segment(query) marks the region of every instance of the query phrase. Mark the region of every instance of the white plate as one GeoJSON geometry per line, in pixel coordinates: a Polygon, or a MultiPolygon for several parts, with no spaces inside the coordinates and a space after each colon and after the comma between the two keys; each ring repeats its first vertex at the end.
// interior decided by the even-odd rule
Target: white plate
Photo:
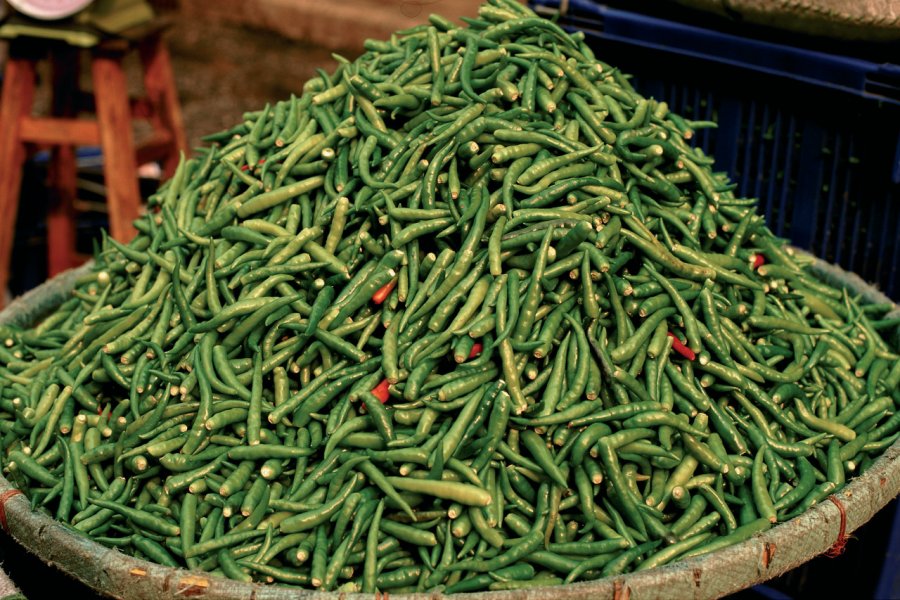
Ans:
{"type": "Polygon", "coordinates": [[[94,0],[9,0],[9,3],[13,8],[26,15],[34,18],[48,20],[59,19],[73,15],[88,6],[94,0]]]}

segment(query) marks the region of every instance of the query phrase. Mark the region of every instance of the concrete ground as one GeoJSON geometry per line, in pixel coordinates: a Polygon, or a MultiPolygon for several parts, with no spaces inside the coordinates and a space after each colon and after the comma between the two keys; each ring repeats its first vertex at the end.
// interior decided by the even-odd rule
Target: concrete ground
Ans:
{"type": "Polygon", "coordinates": [[[180,0],[175,25],[168,36],[187,133],[192,146],[198,144],[201,136],[230,127],[240,121],[243,112],[262,108],[266,103],[288,98],[292,92],[299,94],[303,83],[314,75],[317,68],[332,70],[336,65],[332,51],[352,60],[361,53],[364,39],[385,39],[394,31],[426,22],[429,14],[435,12],[452,19],[476,15],[480,0],[346,0],[339,2],[306,0],[180,0]]]}
{"type": "Polygon", "coordinates": [[[305,40],[329,49],[359,47],[365,38],[386,39],[393,32],[414,26],[426,21],[429,14],[434,13],[453,19],[463,16],[475,17],[482,0],[343,0],[335,1],[311,0],[217,0],[213,3],[206,0],[178,0],[182,13],[189,16],[199,16],[204,19],[238,23],[277,32],[289,38],[305,40]]]}
{"type": "MultiPolygon", "coordinates": [[[[267,103],[289,98],[292,93],[300,94],[304,82],[314,76],[317,68],[332,70],[336,65],[330,50],[261,30],[247,28],[233,23],[182,19],[170,31],[167,38],[183,113],[186,132],[191,148],[201,144],[200,137],[231,127],[240,121],[244,112],[260,109],[267,103]]],[[[353,59],[358,51],[354,50],[341,54],[353,59]]]]}

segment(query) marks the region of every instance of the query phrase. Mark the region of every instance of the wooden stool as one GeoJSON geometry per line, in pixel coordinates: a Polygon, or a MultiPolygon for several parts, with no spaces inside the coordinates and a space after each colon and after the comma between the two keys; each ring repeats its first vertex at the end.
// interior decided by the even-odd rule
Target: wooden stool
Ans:
{"type": "Polygon", "coordinates": [[[24,159],[31,148],[51,147],[49,182],[53,192],[48,219],[48,271],[51,276],[75,265],[75,210],[76,181],[75,146],[98,145],[102,148],[110,230],[112,238],[126,242],[136,233],[131,222],[140,215],[141,203],[136,166],[152,160],[161,160],[165,179],[170,177],[178,164],[180,152],[186,152],[186,143],[169,54],[161,36],[166,23],[158,19],[123,37],[104,40],[89,49],[93,90],[92,95],[81,93],[78,84],[79,49],[62,42],[35,38],[16,38],[10,41],[0,104],[0,308],[8,281],[24,159]],[[53,72],[53,99],[51,117],[32,116],[37,63],[49,56],[53,72]],[[142,65],[145,98],[129,99],[122,61],[130,51],[138,51],[142,65]],[[135,148],[131,119],[148,119],[154,131],[148,141],[135,148]],[[85,108],[91,113],[86,117],[79,114],[85,108]]]}

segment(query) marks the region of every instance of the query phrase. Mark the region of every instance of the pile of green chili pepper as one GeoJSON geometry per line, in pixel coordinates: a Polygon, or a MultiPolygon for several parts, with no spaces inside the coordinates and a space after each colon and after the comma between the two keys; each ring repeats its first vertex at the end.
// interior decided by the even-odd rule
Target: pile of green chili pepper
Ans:
{"type": "Polygon", "coordinates": [[[366,45],[366,54],[306,83],[302,95],[246,115],[239,126],[215,136],[153,198],[130,244],[104,239],[92,271],[79,280],[70,298],[32,329],[0,329],[0,424],[6,473],[40,509],[95,540],[162,564],[216,572],[231,578],[346,591],[441,590],[446,593],[557,584],[650,568],[723,548],[798,515],[837,490],[895,441],[900,430],[899,356],[878,334],[898,324],[886,315],[893,305],[866,305],[815,278],[802,259],[767,229],[752,200],[735,198],[732,185],[689,140],[699,126],[635,92],[624,74],[595,58],[580,35],[570,35],[511,0],[492,0],[462,27],[432,15],[430,23],[366,45]]]}

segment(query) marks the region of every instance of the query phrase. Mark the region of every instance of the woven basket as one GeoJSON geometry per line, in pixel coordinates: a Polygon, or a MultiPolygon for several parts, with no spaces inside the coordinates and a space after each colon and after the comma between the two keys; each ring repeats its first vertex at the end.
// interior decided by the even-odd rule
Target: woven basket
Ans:
{"type": "Polygon", "coordinates": [[[26,600],[25,596],[21,593],[15,584],[4,570],[0,570],[0,600],[26,600]]]}
{"type": "MultiPolygon", "coordinates": [[[[861,526],[900,493],[900,440],[884,453],[863,476],[850,480],[843,490],[800,516],[744,542],[710,554],[638,573],[580,583],[522,591],[461,594],[453,598],[479,600],[509,600],[628,599],[717,598],[765,581],[797,567],[831,548],[836,540],[861,526]]],[[[241,583],[203,573],[157,565],[105,547],[71,531],[44,514],[32,512],[29,501],[0,476],[0,523],[20,545],[47,563],[103,594],[119,599],[174,600],[189,597],[217,600],[286,600],[290,598],[371,599],[371,595],[315,592],[294,588],[241,583]]],[[[30,325],[67,298],[78,276],[90,269],[90,264],[58,276],[15,301],[0,316],[0,324],[30,325]]],[[[888,298],[852,274],[818,260],[813,267],[824,279],[862,295],[866,302],[890,302],[888,298]]],[[[439,593],[418,595],[429,599],[442,598],[439,593]]],[[[890,342],[900,342],[900,328],[890,342]]]]}
{"type": "Polygon", "coordinates": [[[900,41],[900,0],[673,0],[679,4],[711,12],[736,20],[814,35],[851,40],[880,41],[900,41]]]}

